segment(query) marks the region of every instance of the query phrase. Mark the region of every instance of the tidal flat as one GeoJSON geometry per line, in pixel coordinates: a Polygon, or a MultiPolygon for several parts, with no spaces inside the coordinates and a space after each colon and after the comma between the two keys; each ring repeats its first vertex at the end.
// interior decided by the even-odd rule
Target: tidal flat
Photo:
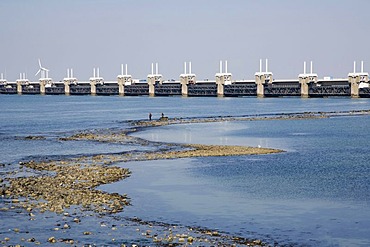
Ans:
{"type": "MultiPolygon", "coordinates": [[[[101,220],[97,224],[104,228],[109,227],[114,234],[108,233],[108,237],[116,235],[119,230],[126,231],[129,227],[131,231],[129,238],[123,234],[116,238],[106,237],[102,239],[92,240],[93,245],[109,244],[134,246],[134,244],[157,245],[203,245],[207,246],[218,245],[226,246],[235,244],[246,245],[267,245],[259,239],[250,239],[239,236],[231,236],[213,229],[209,229],[193,226],[184,226],[159,222],[149,222],[136,218],[115,219],[115,223],[108,225],[105,221],[111,222],[111,218],[118,212],[123,212],[125,207],[130,206],[130,197],[126,194],[109,193],[95,189],[100,185],[111,183],[130,177],[130,170],[118,167],[113,164],[125,162],[183,158],[192,157],[269,154],[283,151],[275,149],[258,147],[156,143],[130,136],[139,129],[171,124],[171,121],[152,121],[149,125],[138,127],[143,122],[132,122],[133,128],[122,130],[97,130],[81,132],[65,137],[60,137],[58,141],[93,141],[99,143],[119,143],[123,145],[155,146],[155,151],[129,151],[120,153],[75,157],[67,159],[53,160],[26,161],[18,163],[18,170],[7,173],[1,181],[2,185],[0,192],[5,203],[0,210],[11,214],[13,219],[6,220],[8,231],[1,243],[5,246],[30,243],[45,245],[49,243],[58,244],[64,243],[74,245],[87,245],[86,237],[95,238],[97,233],[91,230],[91,221],[101,220]],[[36,227],[38,222],[46,219],[55,218],[54,226],[42,233],[32,227],[20,223],[16,219],[20,217],[36,227]],[[79,234],[70,234],[74,228],[84,228],[79,234]],[[85,229],[83,222],[89,222],[85,229]]],[[[44,136],[26,136],[25,140],[32,141],[44,140],[44,136]]]]}
{"type": "MultiPolygon", "coordinates": [[[[195,226],[185,226],[161,222],[144,221],[138,218],[114,219],[116,213],[124,211],[125,207],[130,206],[130,195],[103,192],[95,188],[100,185],[114,182],[130,177],[130,171],[124,168],[115,167],[115,163],[139,161],[211,156],[256,155],[278,153],[283,150],[259,147],[226,146],[214,145],[180,144],[152,142],[129,135],[143,128],[179,123],[196,123],[209,121],[266,120],[284,120],[314,118],[325,118],[333,115],[354,114],[367,114],[363,112],[310,113],[284,115],[271,117],[251,117],[240,119],[233,117],[182,120],[176,119],[170,119],[166,121],[132,121],[132,129],[118,130],[97,130],[82,132],[70,136],[58,138],[62,141],[90,141],[107,143],[118,143],[125,145],[151,146],[155,150],[145,151],[131,151],[109,154],[97,154],[60,160],[26,161],[19,163],[19,171],[12,171],[2,179],[1,193],[6,203],[1,210],[17,212],[16,218],[26,218],[35,225],[42,218],[55,218],[55,225],[50,228],[50,236],[38,237],[37,230],[27,227],[17,226],[17,222],[5,221],[9,226],[9,237],[4,237],[1,244],[6,245],[33,243],[45,245],[51,243],[84,245],[91,243],[95,245],[130,245],[134,244],[147,245],[200,245],[204,246],[221,245],[225,246],[240,245],[275,245],[256,239],[250,239],[221,232],[216,229],[207,229],[195,226]],[[98,226],[98,231],[89,230],[93,225],[98,226]],[[111,229],[105,232],[100,229],[111,229]],[[126,229],[130,234],[124,233],[126,229]],[[86,226],[83,222],[89,222],[86,226]]],[[[31,141],[37,141],[43,138],[36,138],[26,137],[31,141]]]]}

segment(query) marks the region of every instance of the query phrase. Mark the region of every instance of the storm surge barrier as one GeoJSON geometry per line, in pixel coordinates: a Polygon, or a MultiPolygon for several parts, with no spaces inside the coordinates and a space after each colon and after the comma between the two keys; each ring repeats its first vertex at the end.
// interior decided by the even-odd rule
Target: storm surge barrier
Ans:
{"type": "Polygon", "coordinates": [[[94,68],[92,77],[87,81],[79,81],[73,75],[73,69],[67,69],[67,76],[61,81],[54,81],[48,77],[48,70],[42,67],[39,60],[41,75],[40,81],[31,81],[27,79],[24,73],[20,73],[19,79],[14,82],[8,82],[1,72],[0,85],[0,94],[40,94],[53,95],[57,94],[74,95],[109,95],[132,96],[178,96],[201,97],[322,97],[337,97],[370,98],[369,74],[363,70],[363,62],[361,62],[361,71],[356,73],[356,62],[354,62],[353,72],[349,73],[347,78],[336,78],[326,77],[319,79],[317,74],[313,72],[313,68],[312,61],[310,72],[306,72],[306,62],[304,62],[303,73],[299,74],[297,79],[288,79],[282,80],[273,79],[273,73],[268,70],[268,60],[266,59],[265,71],[262,68],[262,60],[260,60],[260,70],[254,74],[254,80],[233,80],[231,72],[228,72],[227,61],[220,61],[220,68],[219,72],[215,74],[215,80],[197,80],[196,75],[191,72],[191,62],[184,64],[184,73],[180,74],[179,80],[164,80],[162,75],[158,71],[158,63],[152,63],[152,70],[145,80],[134,79],[127,72],[127,63],[125,74],[121,64],[121,74],[117,76],[117,81],[106,81],[100,76],[99,68],[94,68]]]}

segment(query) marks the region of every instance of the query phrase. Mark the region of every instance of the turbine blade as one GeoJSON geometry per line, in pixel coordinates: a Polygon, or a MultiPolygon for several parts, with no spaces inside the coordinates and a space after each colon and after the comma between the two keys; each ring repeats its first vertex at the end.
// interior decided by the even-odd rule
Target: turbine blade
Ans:
{"type": "Polygon", "coordinates": [[[41,60],[39,58],[38,60],[40,69],[41,68],[42,68],[41,64],[41,60]]]}
{"type": "Polygon", "coordinates": [[[41,71],[41,69],[39,69],[35,75],[36,77],[41,71]]]}

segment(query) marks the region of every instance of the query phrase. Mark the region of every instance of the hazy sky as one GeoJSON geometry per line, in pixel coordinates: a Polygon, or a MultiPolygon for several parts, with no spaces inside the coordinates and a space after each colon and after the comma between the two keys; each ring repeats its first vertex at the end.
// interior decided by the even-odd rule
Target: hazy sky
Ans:
{"type": "Polygon", "coordinates": [[[299,73],[303,72],[303,61],[314,60],[314,70],[320,77],[329,76],[345,78],[353,69],[353,61],[357,59],[359,71],[361,59],[365,61],[365,70],[370,71],[370,0],[231,0],[62,0],[0,0],[0,72],[6,72],[8,81],[13,81],[18,78],[20,72],[27,72],[29,80],[39,79],[34,76],[38,69],[37,59],[41,58],[44,67],[50,69],[49,75],[55,81],[62,80],[66,75],[66,69],[73,67],[75,76],[81,81],[86,81],[92,75],[93,67],[100,67],[100,74],[107,80],[115,80],[120,71],[120,64],[128,63],[129,73],[135,78],[145,78],[151,70],[151,62],[159,62],[159,71],[167,79],[177,79],[183,71],[183,61],[192,61],[192,69],[198,79],[213,78],[219,67],[219,60],[228,60],[229,70],[233,75],[233,79],[253,79],[255,72],[259,70],[259,58],[269,58],[269,69],[277,79],[296,78],[299,73]]]}

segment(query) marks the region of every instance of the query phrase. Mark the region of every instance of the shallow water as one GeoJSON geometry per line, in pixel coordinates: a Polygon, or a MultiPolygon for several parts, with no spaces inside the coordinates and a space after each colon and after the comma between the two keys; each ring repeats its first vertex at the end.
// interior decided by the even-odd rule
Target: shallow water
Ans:
{"type": "MultiPolygon", "coordinates": [[[[131,178],[100,188],[112,192],[128,193],[133,205],[117,216],[124,217],[137,216],[144,219],[172,223],[213,228],[247,237],[261,238],[272,243],[276,241],[282,244],[293,243],[297,245],[326,246],[370,246],[370,169],[368,147],[370,132],[367,126],[370,122],[369,116],[309,120],[269,121],[245,121],[167,126],[145,130],[134,134],[153,141],[258,146],[278,148],[288,151],[280,154],[258,156],[214,157],[158,161],[134,162],[119,164],[133,171],[131,178]]],[[[127,120],[145,119],[150,111],[156,119],[163,112],[170,117],[234,116],[269,113],[283,113],[317,111],[336,111],[370,109],[370,101],[366,99],[333,98],[321,99],[279,98],[275,99],[239,98],[183,98],[179,97],[157,98],[144,97],[38,96],[0,95],[2,108],[0,116],[0,163],[11,163],[1,169],[8,172],[19,161],[35,157],[39,158],[101,153],[112,153],[138,149],[143,147],[78,141],[74,142],[60,142],[57,138],[67,136],[77,131],[110,128],[124,128],[128,126],[127,120]],[[21,138],[29,135],[44,136],[45,140],[25,140],[21,138]]],[[[47,239],[55,221],[62,220],[53,214],[45,214],[40,221],[41,226],[33,231],[47,239]]],[[[0,212],[1,219],[16,218],[13,228],[21,222],[26,226],[31,224],[28,218],[9,212],[0,212]]],[[[111,243],[111,237],[89,237],[76,235],[77,239],[103,244],[111,243]]],[[[100,231],[99,219],[92,218],[78,228],[100,231]]],[[[0,238],[10,235],[16,237],[9,227],[2,223],[0,238]]],[[[124,235],[124,239],[136,238],[133,233],[124,235]]]]}
{"type": "Polygon", "coordinates": [[[366,127],[370,120],[369,115],[360,117],[337,117],[328,119],[276,121],[252,121],[168,126],[135,133],[136,136],[156,141],[237,145],[258,145],[284,149],[286,153],[272,155],[227,157],[211,157],[170,161],[147,162],[138,168],[133,163],[131,168],[141,182],[133,182],[134,179],[120,182],[123,188],[128,187],[137,193],[147,192],[146,196],[154,200],[160,198],[170,210],[192,215],[180,221],[197,218],[202,223],[215,227],[219,225],[231,232],[240,232],[244,235],[251,231],[267,236],[272,236],[281,243],[317,244],[321,246],[346,246],[351,245],[366,246],[370,245],[370,168],[368,146],[370,132],[366,127]]]}

